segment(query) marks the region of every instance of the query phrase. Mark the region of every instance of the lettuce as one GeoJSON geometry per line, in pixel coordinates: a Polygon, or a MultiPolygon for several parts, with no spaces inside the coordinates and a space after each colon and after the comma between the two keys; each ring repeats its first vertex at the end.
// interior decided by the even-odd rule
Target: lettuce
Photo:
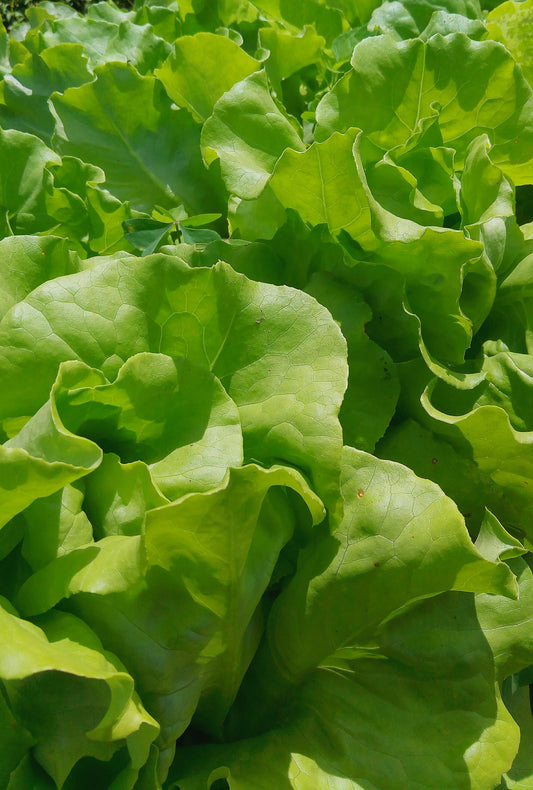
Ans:
{"type": "Polygon", "coordinates": [[[533,682],[533,202],[533,104],[530,2],[317,0],[136,1],[130,10],[99,1],[83,16],[66,4],[43,0],[0,38],[0,788],[8,790],[322,790],[525,790],[533,784],[533,726],[527,687],[533,682]]]}

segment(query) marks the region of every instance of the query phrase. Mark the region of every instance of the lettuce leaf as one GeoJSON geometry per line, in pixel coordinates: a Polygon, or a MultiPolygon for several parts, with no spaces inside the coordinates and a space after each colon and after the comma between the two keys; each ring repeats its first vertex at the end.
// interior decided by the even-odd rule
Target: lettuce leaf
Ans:
{"type": "Polygon", "coordinates": [[[531,2],[460,0],[172,0],[86,3],[83,15],[67,3],[42,0],[0,25],[0,786],[9,790],[394,790],[500,790],[532,787],[530,686],[533,679],[532,557],[533,415],[533,101],[530,54],[531,2]]]}

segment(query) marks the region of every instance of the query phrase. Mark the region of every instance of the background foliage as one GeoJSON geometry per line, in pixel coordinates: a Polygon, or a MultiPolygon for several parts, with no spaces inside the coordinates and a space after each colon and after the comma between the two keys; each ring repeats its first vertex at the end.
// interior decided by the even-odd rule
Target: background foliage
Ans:
{"type": "MultiPolygon", "coordinates": [[[[36,0],[0,0],[0,15],[5,26],[9,30],[15,23],[23,21],[27,8],[36,4],[36,0]]],[[[67,0],[66,4],[70,6],[80,13],[85,13],[89,6],[99,0],[67,0]]],[[[132,8],[134,0],[116,0],[116,6],[123,8],[132,8]]]]}

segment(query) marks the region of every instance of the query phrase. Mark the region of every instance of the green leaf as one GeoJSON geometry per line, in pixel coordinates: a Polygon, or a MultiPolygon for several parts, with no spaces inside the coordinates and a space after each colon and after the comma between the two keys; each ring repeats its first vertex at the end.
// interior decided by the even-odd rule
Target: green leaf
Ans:
{"type": "Polygon", "coordinates": [[[70,483],[88,474],[98,466],[102,457],[101,451],[93,442],[74,435],[65,428],[57,414],[54,401],[54,390],[51,399],[34,415],[14,437],[0,447],[0,462],[2,466],[2,484],[0,490],[0,524],[3,525],[37,499],[51,495],[70,483]]]}
{"type": "Polygon", "coordinates": [[[287,147],[301,152],[306,149],[299,134],[274,102],[269,92],[265,73],[261,71],[248,77],[235,85],[216,102],[212,115],[204,124],[201,141],[205,159],[209,163],[218,157],[220,161],[222,174],[228,191],[242,198],[253,198],[258,196],[267,182],[277,160],[287,147]]]}
{"type": "Polygon", "coordinates": [[[509,534],[490,511],[486,511],[475,545],[479,552],[487,559],[494,562],[500,560],[505,560],[520,556],[526,553],[524,546],[515,538],[509,534]]]}
{"type": "Polygon", "coordinates": [[[78,270],[78,264],[65,241],[54,237],[20,236],[11,236],[0,240],[0,319],[14,305],[20,301],[39,285],[54,278],[73,273],[78,270]]]}
{"type": "MultiPolygon", "coordinates": [[[[92,164],[89,164],[76,157],[63,156],[60,163],[49,164],[48,168],[53,175],[55,191],[66,193],[66,191],[85,200],[89,186],[97,186],[105,181],[105,174],[100,168],[92,164]]],[[[49,201],[53,197],[48,195],[49,201]]]]}
{"type": "Polygon", "coordinates": [[[122,222],[122,226],[125,232],[124,236],[137,250],[141,251],[143,257],[154,253],[170,230],[175,229],[175,222],[166,223],[150,218],[132,218],[122,222]]]}
{"type": "Polygon", "coordinates": [[[514,578],[505,565],[489,563],[474,549],[456,505],[434,484],[418,478],[407,468],[391,462],[383,461],[351,448],[345,448],[342,487],[345,508],[343,520],[331,535],[322,534],[303,552],[297,573],[275,603],[269,621],[269,645],[280,673],[296,681],[343,645],[366,645],[383,624],[417,601],[451,589],[516,596],[514,578]],[[341,606],[346,597],[360,602],[357,611],[341,606]],[[288,639],[288,634],[298,634],[297,640],[288,639]]]}
{"type": "Polygon", "coordinates": [[[408,141],[387,152],[375,165],[364,165],[370,191],[381,206],[396,215],[426,225],[442,225],[446,216],[456,214],[458,210],[459,181],[454,171],[455,149],[440,145],[441,138],[436,121],[429,119],[422,122],[423,130],[420,139],[408,141]]]}
{"type": "Polygon", "coordinates": [[[180,221],[179,227],[184,244],[196,244],[201,245],[219,241],[220,237],[216,231],[209,229],[205,229],[193,227],[191,228],[186,225],[183,225],[180,221]]]}
{"type": "Polygon", "coordinates": [[[132,717],[131,707],[136,705],[133,696],[133,681],[129,675],[117,668],[103,655],[97,639],[92,635],[92,647],[78,643],[75,625],[63,614],[52,615],[49,619],[52,630],[49,639],[41,628],[21,619],[2,606],[0,610],[0,625],[3,636],[0,652],[0,673],[8,702],[18,721],[30,731],[36,743],[32,754],[60,787],[74,765],[84,755],[92,755],[100,759],[109,759],[123,741],[142,729],[143,751],[147,752],[158,731],[156,722],[143,711],[140,716],[132,717]]]}
{"type": "Polygon", "coordinates": [[[352,129],[342,135],[336,133],[323,143],[315,143],[305,152],[286,150],[278,161],[270,183],[271,189],[283,206],[298,211],[303,220],[314,224],[327,223],[333,235],[343,229],[363,244],[373,245],[373,237],[368,199],[358,174],[352,151],[359,130],[352,129]]]}
{"type": "MultiPolygon", "coordinates": [[[[130,258],[110,260],[80,274],[47,282],[7,314],[0,329],[1,346],[0,369],[9,370],[10,388],[0,394],[0,414],[5,418],[32,414],[47,398],[61,361],[79,359],[103,372],[108,379],[115,378],[124,360],[142,351],[185,358],[216,375],[238,408],[243,433],[245,458],[259,460],[266,465],[281,461],[297,466],[310,475],[316,490],[332,507],[338,500],[338,479],[342,439],[338,414],[347,380],[346,343],[330,314],[311,297],[295,290],[252,282],[222,263],[211,269],[191,269],[173,256],[158,255],[140,259],[130,258]]],[[[190,398],[199,397],[193,386],[190,398]]],[[[161,422],[159,436],[164,440],[161,422]]]]}
{"type": "Polygon", "coordinates": [[[232,196],[228,205],[228,223],[232,236],[252,240],[258,240],[271,239],[282,226],[286,220],[286,211],[267,183],[258,198],[247,200],[232,196]]]}
{"type": "Polygon", "coordinates": [[[368,452],[373,452],[377,441],[381,438],[394,414],[399,394],[399,384],[394,364],[388,355],[367,336],[365,328],[372,315],[371,310],[354,288],[327,275],[315,274],[311,278],[306,290],[328,309],[339,323],[348,345],[348,363],[349,371],[348,386],[339,415],[345,443],[368,452]]]}
{"type": "Polygon", "coordinates": [[[425,225],[442,225],[443,215],[443,207],[428,200],[420,189],[416,178],[405,168],[393,161],[389,155],[385,153],[384,158],[367,170],[368,185],[377,202],[390,212],[400,217],[425,225]]]}
{"type": "Polygon", "coordinates": [[[526,254],[514,267],[503,280],[499,289],[492,314],[489,318],[489,336],[496,337],[521,353],[530,353],[533,348],[533,258],[532,254],[526,254]]]}
{"type": "Polygon", "coordinates": [[[265,69],[277,95],[281,97],[282,81],[309,65],[322,62],[325,45],[325,39],[317,33],[313,26],[306,25],[301,33],[292,36],[289,31],[268,27],[261,28],[259,32],[259,41],[262,47],[270,53],[265,64],[265,69]]]}
{"type": "Polygon", "coordinates": [[[154,73],[162,83],[171,99],[179,106],[188,108],[197,120],[203,122],[211,115],[215,104],[222,95],[231,89],[234,84],[241,81],[259,68],[260,64],[232,41],[224,36],[201,32],[193,36],[182,36],[175,43],[172,51],[167,59],[154,73]]]}
{"type": "Polygon", "coordinates": [[[27,17],[33,29],[37,27],[44,21],[51,19],[71,18],[72,17],[79,18],[79,14],[74,8],[63,2],[54,2],[54,0],[44,0],[37,6],[32,6],[27,8],[27,17]]]}
{"type": "Polygon", "coordinates": [[[378,445],[376,452],[378,456],[404,464],[414,471],[417,476],[434,481],[451,498],[455,501],[467,524],[474,534],[481,524],[485,514],[485,505],[492,506],[501,498],[501,492],[488,475],[484,474],[470,458],[459,451],[443,437],[433,433],[409,418],[390,429],[378,445]]]}
{"type": "Polygon", "coordinates": [[[48,775],[30,755],[26,755],[11,774],[9,779],[8,790],[23,790],[28,787],[32,787],[35,790],[54,790],[54,784],[48,775]]]}
{"type": "Polygon", "coordinates": [[[382,348],[387,351],[395,362],[417,359],[422,347],[420,341],[420,320],[411,309],[406,299],[406,285],[402,272],[380,263],[376,259],[369,263],[358,262],[354,265],[337,264],[332,270],[337,277],[355,287],[361,292],[372,311],[372,319],[366,326],[367,335],[382,348]]]}
{"type": "Polygon", "coordinates": [[[291,538],[292,526],[290,520],[262,517],[261,508],[268,490],[273,486],[289,486],[301,495],[311,511],[314,524],[322,520],[324,512],[320,502],[298,473],[281,467],[273,467],[268,471],[256,466],[248,466],[240,470],[233,470],[224,488],[211,494],[193,495],[175,504],[150,512],[147,517],[145,543],[148,564],[163,568],[185,585],[194,599],[212,612],[221,622],[202,652],[212,662],[204,667],[202,697],[194,718],[212,731],[216,731],[221,725],[237,693],[240,683],[257,644],[252,619],[260,599],[270,579],[281,548],[291,538]],[[220,557],[224,557],[224,565],[220,568],[220,557]]]}
{"type": "Polygon", "coordinates": [[[135,23],[140,25],[149,24],[154,34],[173,44],[181,32],[181,28],[177,4],[169,3],[154,5],[143,3],[136,10],[135,23]],[[164,7],[168,5],[171,7],[164,7]]]}
{"type": "Polygon", "coordinates": [[[115,453],[106,453],[99,467],[85,481],[86,488],[83,506],[92,526],[96,539],[114,535],[140,535],[142,530],[146,513],[150,509],[166,504],[168,500],[155,485],[148,466],[141,460],[123,464],[115,453]]]}
{"type": "MultiPolygon", "coordinates": [[[[408,145],[400,146],[387,154],[382,161],[387,161],[389,157],[398,167],[407,171],[409,175],[403,174],[408,179],[413,178],[415,182],[414,186],[417,191],[410,199],[414,207],[418,202],[425,211],[436,212],[439,220],[441,216],[454,215],[458,210],[458,198],[459,184],[454,169],[455,150],[451,148],[433,144],[432,135],[437,136],[435,126],[429,123],[426,133],[427,137],[421,141],[420,145],[408,145]],[[429,202],[430,206],[425,205],[429,202]]],[[[386,204],[376,195],[378,201],[387,209],[386,204]]],[[[401,211],[394,211],[401,216],[401,211]]],[[[432,224],[441,224],[439,221],[432,224]]]]}
{"type": "Polygon", "coordinates": [[[258,16],[257,10],[249,0],[217,0],[217,8],[218,14],[223,24],[227,26],[238,24],[239,25],[254,22],[258,16]]]}
{"type": "Polygon", "coordinates": [[[449,13],[442,10],[434,12],[422,36],[427,39],[434,35],[438,34],[444,36],[458,32],[466,34],[471,40],[479,40],[483,38],[486,32],[485,22],[480,19],[469,19],[463,16],[459,13],[449,13]]]}
{"type": "Polygon", "coordinates": [[[314,25],[318,34],[324,37],[328,46],[336,36],[341,33],[343,28],[342,15],[338,9],[333,7],[334,3],[326,4],[318,0],[254,0],[253,5],[275,22],[282,21],[283,25],[294,32],[304,29],[306,25],[314,25]]]}
{"type": "Polygon", "coordinates": [[[113,23],[118,24],[131,20],[136,17],[134,9],[127,10],[123,7],[117,7],[114,3],[98,2],[88,7],[87,12],[87,17],[90,19],[101,19],[113,23]]]}
{"type": "Polygon", "coordinates": [[[531,86],[533,83],[533,57],[531,52],[529,39],[533,22],[533,3],[529,0],[520,3],[508,0],[491,10],[488,15],[486,24],[488,37],[503,44],[519,65],[525,77],[531,86]]]}
{"type": "Polygon", "coordinates": [[[39,32],[43,48],[50,48],[57,44],[66,43],[82,44],[92,69],[112,61],[133,63],[140,74],[150,73],[167,55],[170,48],[167,42],[156,36],[149,25],[138,25],[122,18],[118,23],[99,19],[86,18],[80,15],[55,20],[44,24],[39,32]]]}
{"type": "Polygon", "coordinates": [[[377,29],[380,33],[393,33],[400,38],[415,38],[422,34],[421,38],[426,39],[435,34],[447,35],[451,33],[463,32],[473,39],[480,38],[485,31],[480,5],[476,0],[472,2],[460,0],[444,0],[437,2],[422,0],[405,0],[401,2],[395,0],[381,4],[375,9],[368,25],[371,30],[377,29]]]}
{"type": "Polygon", "coordinates": [[[531,356],[508,352],[504,346],[502,351],[499,345],[488,342],[484,346],[485,355],[482,369],[485,374],[484,382],[474,391],[475,395],[473,401],[467,405],[471,408],[483,405],[497,405],[503,408],[508,415],[512,426],[520,431],[533,431],[533,416],[530,405],[530,395],[533,384],[533,369],[531,356]]]}
{"type": "Polygon", "coordinates": [[[183,201],[194,213],[218,209],[220,189],[217,179],[206,171],[201,161],[199,149],[200,129],[186,110],[174,110],[160,82],[151,77],[142,77],[129,64],[109,63],[95,70],[96,80],[80,87],[66,90],[63,95],[53,94],[51,101],[60,121],[54,137],[54,146],[64,154],[74,155],[98,165],[105,171],[107,185],[115,195],[140,209],[150,212],[156,204],[170,209],[183,201]]]}
{"type": "Polygon", "coordinates": [[[455,166],[461,169],[469,142],[482,133],[487,133],[493,145],[493,161],[518,184],[529,183],[531,174],[529,164],[533,143],[528,120],[531,115],[532,93],[509,53],[503,46],[491,41],[474,42],[461,32],[446,37],[436,36],[425,42],[417,38],[401,43],[390,36],[367,37],[356,46],[352,59],[352,68],[321,101],[317,109],[317,140],[324,140],[335,131],[343,132],[352,127],[360,127],[368,138],[364,151],[375,161],[394,146],[420,137],[424,120],[436,117],[444,145],[452,145],[456,152],[455,166]],[[392,83],[396,86],[393,94],[389,91],[392,83]]]}
{"type": "MultiPolygon", "coordinates": [[[[151,709],[162,726],[162,746],[171,746],[186,729],[201,700],[196,716],[214,730],[218,729],[238,689],[263,628],[259,605],[283,546],[290,540],[296,524],[282,487],[290,487],[302,497],[315,523],[323,518],[324,511],[320,501],[296,471],[280,467],[265,470],[255,465],[229,471],[222,485],[211,492],[193,494],[147,513],[142,555],[148,565],[141,584],[132,584],[138,565],[129,561],[136,538],[108,538],[98,544],[100,555],[74,576],[65,594],[73,595],[69,602],[127,664],[151,709]],[[102,574],[96,566],[97,561],[117,571],[108,575],[110,584],[102,586],[102,574]]],[[[24,589],[34,589],[33,601],[39,604],[38,589],[47,591],[59,573],[58,559],[47,584],[30,581],[24,589]]]]}
{"type": "Polygon", "coordinates": [[[533,619],[531,615],[531,605],[533,598],[533,575],[527,560],[515,555],[514,559],[507,560],[507,564],[516,577],[519,591],[519,599],[512,602],[499,596],[481,594],[476,597],[476,610],[481,627],[493,653],[497,676],[500,681],[533,664],[533,619]]]}
{"type": "MultiPolygon", "coordinates": [[[[510,422],[509,416],[500,406],[493,403],[476,405],[462,413],[446,413],[432,404],[432,392],[436,384],[432,382],[422,395],[422,407],[431,420],[431,428],[445,437],[463,454],[467,453],[475,461],[482,472],[488,476],[501,490],[500,496],[488,504],[497,517],[505,524],[520,528],[532,539],[528,513],[532,505],[530,489],[533,479],[533,457],[532,453],[533,433],[514,430],[510,422]]],[[[443,406],[449,408],[448,404],[444,401],[443,406]]]]}
{"type": "Polygon", "coordinates": [[[507,708],[520,728],[520,747],[515,760],[511,768],[502,778],[501,790],[531,790],[533,786],[533,764],[531,747],[533,742],[533,727],[529,689],[525,687],[520,687],[513,692],[504,693],[504,701],[507,708]]]}
{"type": "Polygon", "coordinates": [[[141,578],[143,561],[141,544],[139,536],[111,535],[89,545],[77,547],[61,555],[39,569],[22,584],[15,597],[16,606],[19,612],[26,617],[34,617],[49,611],[64,598],[81,591],[97,589],[99,594],[104,595],[119,593],[127,589],[134,589],[141,578]]]}
{"type": "MultiPolygon", "coordinates": [[[[402,279],[397,280],[398,293],[396,299],[404,303],[404,309],[420,317],[421,338],[430,353],[438,359],[461,363],[471,341],[473,325],[477,328],[487,316],[494,298],[496,279],[491,265],[480,257],[483,251],[482,245],[467,238],[462,233],[445,228],[425,228],[409,220],[403,220],[382,208],[369,190],[359,149],[365,139],[355,130],[350,130],[342,135],[335,133],[323,143],[314,143],[303,155],[286,150],[277,164],[269,185],[282,205],[297,210],[304,221],[314,224],[327,223],[332,234],[337,234],[350,251],[350,237],[358,243],[354,254],[380,265],[384,264],[398,272],[402,279]]],[[[345,267],[337,267],[335,271],[340,278],[360,284],[354,272],[353,279],[345,267]]]]}
{"type": "Polygon", "coordinates": [[[133,251],[132,246],[125,240],[123,227],[123,223],[132,218],[132,212],[129,203],[123,203],[116,198],[107,190],[101,188],[97,185],[87,184],[87,212],[89,224],[89,243],[91,250],[101,255],[111,254],[120,250],[133,251]]]}
{"type": "Polygon", "coordinates": [[[0,84],[0,123],[4,129],[13,128],[36,135],[49,145],[54,130],[55,122],[48,105],[48,99],[54,91],[63,92],[70,87],[77,87],[89,81],[94,77],[87,67],[87,60],[80,44],[61,44],[33,55],[15,66],[9,75],[0,84]]]}
{"type": "Polygon", "coordinates": [[[0,236],[26,233],[30,234],[47,229],[53,224],[53,220],[48,216],[45,195],[51,183],[51,176],[45,167],[51,163],[60,163],[60,158],[36,137],[14,130],[0,131],[0,236]]]}
{"type": "Polygon", "coordinates": [[[388,34],[397,38],[410,39],[418,37],[429,21],[434,7],[425,1],[417,4],[394,0],[390,2],[385,2],[375,8],[368,23],[367,28],[379,34],[388,34]]]}
{"type": "Polygon", "coordinates": [[[9,58],[10,39],[6,31],[3,20],[0,23],[0,74],[4,75],[5,73],[9,73],[11,70],[11,64],[9,58]]]}
{"type": "Polygon", "coordinates": [[[332,786],[348,790],[363,788],[394,790],[401,786],[435,787],[450,790],[492,790],[511,764],[518,747],[519,731],[503,705],[495,684],[491,656],[476,619],[472,597],[455,593],[432,599],[390,624],[385,633],[379,658],[348,659],[318,670],[288,698],[267,731],[252,738],[245,731],[238,742],[179,748],[168,787],[184,790],[201,790],[219,777],[227,777],[230,790],[266,790],[273,786],[295,790],[332,786]]]}
{"type": "Polygon", "coordinates": [[[5,786],[7,786],[11,774],[32,746],[34,741],[29,731],[24,728],[15,718],[4,696],[3,689],[0,695],[0,779],[5,786]]]}
{"type": "Polygon", "coordinates": [[[179,220],[181,227],[193,228],[202,226],[214,222],[222,216],[219,214],[201,214],[196,216],[187,217],[186,219],[180,218],[179,220]]]}
{"type": "Polygon", "coordinates": [[[494,300],[496,285],[496,277],[490,264],[482,257],[483,249],[480,243],[467,238],[461,232],[446,228],[423,227],[405,220],[396,220],[375,204],[373,208],[381,225],[382,244],[369,258],[374,263],[392,268],[404,278],[405,284],[404,310],[419,317],[421,339],[430,355],[449,364],[461,364],[470,345],[473,332],[477,330],[487,316],[494,300]]]}
{"type": "MultiPolygon", "coordinates": [[[[165,501],[160,492],[173,499],[193,491],[209,489],[220,484],[229,466],[239,466],[242,462],[242,436],[239,415],[236,407],[219,382],[209,371],[180,358],[174,360],[163,354],[142,353],[128,358],[111,384],[102,375],[80,363],[64,363],[61,367],[55,394],[56,407],[64,423],[75,433],[92,439],[107,451],[117,453],[123,461],[131,463],[139,459],[149,464],[151,484],[147,493],[157,506],[165,501]]],[[[122,465],[119,475],[128,474],[122,465]]],[[[108,482],[113,490],[112,475],[108,482]]]]}
{"type": "Polygon", "coordinates": [[[85,504],[85,478],[63,488],[51,496],[37,500],[25,509],[21,517],[25,528],[22,555],[34,571],[46,565],[54,559],[82,546],[93,543],[93,528],[81,506],[85,504]]]}
{"type": "Polygon", "coordinates": [[[515,200],[513,185],[492,162],[491,146],[487,135],[481,135],[472,142],[468,149],[461,181],[460,196],[460,208],[463,226],[470,237],[483,242],[486,256],[500,278],[513,264],[516,258],[517,246],[521,246],[522,241],[515,216],[515,200]]]}

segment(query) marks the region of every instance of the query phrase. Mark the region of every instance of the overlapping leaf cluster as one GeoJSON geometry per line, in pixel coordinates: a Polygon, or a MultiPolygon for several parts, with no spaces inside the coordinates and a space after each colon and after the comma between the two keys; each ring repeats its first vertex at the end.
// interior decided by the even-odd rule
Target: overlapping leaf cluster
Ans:
{"type": "Polygon", "coordinates": [[[527,205],[533,178],[533,3],[510,0],[491,9],[471,0],[198,0],[138,2],[130,12],[103,1],[81,16],[68,5],[44,0],[0,41],[0,787],[10,790],[177,790],[319,790],[493,790],[533,788],[533,728],[528,685],[533,679],[533,219],[527,205]]]}

